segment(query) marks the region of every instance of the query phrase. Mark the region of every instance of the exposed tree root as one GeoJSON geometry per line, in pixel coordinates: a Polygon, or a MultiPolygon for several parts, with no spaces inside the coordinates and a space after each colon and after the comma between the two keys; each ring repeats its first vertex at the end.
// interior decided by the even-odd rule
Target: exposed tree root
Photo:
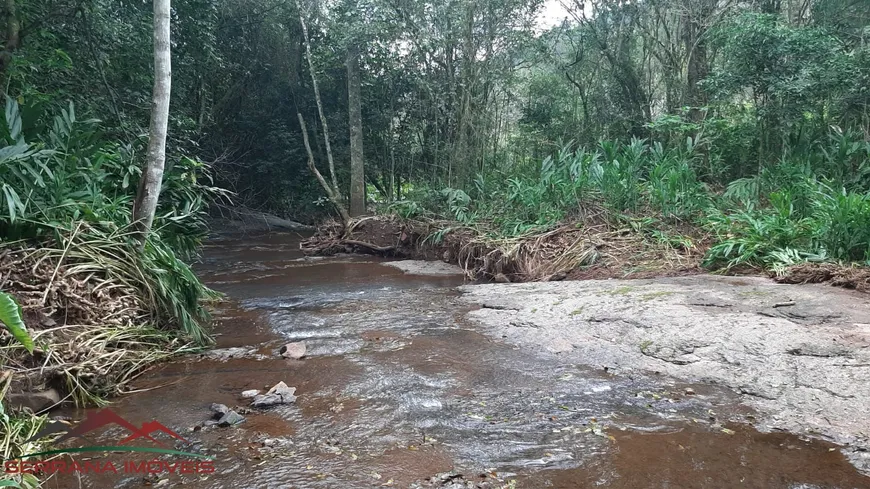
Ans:
{"type": "Polygon", "coordinates": [[[375,216],[352,221],[345,229],[339,223],[327,223],[319,227],[317,233],[301,245],[307,254],[329,255],[342,252],[358,252],[394,256],[443,260],[461,266],[469,278],[518,282],[557,280],[571,278],[636,277],[645,274],[670,275],[696,273],[703,250],[686,240],[687,246],[677,246],[650,239],[639,232],[614,227],[605,223],[584,226],[576,223],[568,224],[550,230],[509,238],[492,238],[480,229],[446,221],[424,220],[404,220],[394,216],[375,216]]]}

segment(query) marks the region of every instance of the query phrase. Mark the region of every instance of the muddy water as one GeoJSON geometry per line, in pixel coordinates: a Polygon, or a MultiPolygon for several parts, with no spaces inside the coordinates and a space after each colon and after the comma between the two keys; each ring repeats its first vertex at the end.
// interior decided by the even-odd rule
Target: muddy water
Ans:
{"type": "MultiPolygon", "coordinates": [[[[134,424],[157,419],[192,442],[177,447],[214,455],[217,472],[208,476],[174,475],[148,478],[117,475],[84,478],[69,485],[59,476],[52,481],[58,487],[162,487],[227,488],[506,487],[533,488],[868,488],[870,480],[857,473],[833,446],[781,433],[761,434],[750,427],[754,416],[730,393],[711,386],[683,384],[657,375],[618,377],[596,367],[565,364],[556,356],[547,357],[516,349],[481,334],[462,321],[463,310],[453,289],[462,278],[410,276],[367,257],[303,258],[294,236],[275,235],[267,237],[217,240],[208,246],[200,273],[209,284],[228,295],[228,301],[215,309],[218,351],[166,364],[145,374],[135,386],[142,391],[123,398],[112,408],[134,424]],[[246,389],[263,389],[281,381],[297,388],[297,404],[262,411],[247,411],[239,394],[246,389]],[[213,401],[238,408],[248,420],[232,428],[203,427],[213,401]],[[280,359],[275,353],[284,342],[305,340],[309,357],[297,361],[280,359]]],[[[109,459],[127,459],[114,453],[109,459]]]]}

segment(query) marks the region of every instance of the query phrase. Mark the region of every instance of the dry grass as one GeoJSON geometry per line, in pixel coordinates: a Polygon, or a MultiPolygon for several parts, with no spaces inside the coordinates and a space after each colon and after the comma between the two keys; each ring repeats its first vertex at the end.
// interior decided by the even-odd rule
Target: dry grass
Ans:
{"type": "Polygon", "coordinates": [[[435,258],[457,264],[463,268],[469,278],[507,280],[516,282],[636,276],[671,275],[697,272],[705,248],[694,241],[681,235],[675,240],[652,237],[641,230],[630,227],[618,227],[605,222],[584,225],[579,223],[566,224],[550,230],[507,238],[488,233],[485,226],[461,226],[454,222],[438,220],[403,220],[393,216],[366,217],[351,224],[346,231],[336,223],[321,226],[316,234],[302,245],[309,254],[329,254],[354,251],[421,258],[435,258]]]}
{"type": "Polygon", "coordinates": [[[8,336],[0,340],[0,358],[13,375],[12,389],[31,390],[54,386],[69,394],[67,398],[79,405],[104,404],[105,398],[121,393],[127,384],[149,364],[192,347],[187,342],[177,339],[175,335],[151,326],[153,316],[146,298],[133,286],[108,276],[91,266],[87,267],[67,262],[69,255],[62,250],[46,248],[32,248],[12,243],[0,247],[0,289],[13,295],[22,307],[25,320],[36,347],[32,356],[16,342],[8,341],[8,336]]]}
{"type": "Polygon", "coordinates": [[[788,267],[782,275],[774,277],[777,282],[795,284],[818,283],[828,283],[832,285],[856,290],[862,292],[870,292],[870,268],[864,267],[848,266],[832,263],[803,263],[788,267]]]}

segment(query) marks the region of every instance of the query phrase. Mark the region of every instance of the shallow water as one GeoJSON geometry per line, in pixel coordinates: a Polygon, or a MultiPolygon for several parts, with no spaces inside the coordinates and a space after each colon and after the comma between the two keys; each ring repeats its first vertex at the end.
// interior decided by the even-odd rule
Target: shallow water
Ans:
{"type": "MultiPolygon", "coordinates": [[[[74,482],[69,475],[54,477],[49,487],[107,487],[280,488],[449,487],[480,487],[559,488],[870,488],[870,480],[857,473],[834,446],[781,433],[763,434],[751,428],[752,414],[731,392],[711,386],[686,384],[656,375],[615,376],[597,367],[566,364],[558,357],[523,351],[483,335],[461,320],[465,308],[453,288],[462,278],[409,276],[372,258],[344,256],[308,260],[299,253],[297,235],[219,239],[207,245],[200,275],[229,299],[215,309],[218,349],[235,348],[233,358],[219,359],[212,354],[194,356],[157,367],[140,378],[134,386],[142,391],[119,400],[111,409],[137,425],[155,418],[190,441],[176,447],[214,455],[216,474],[149,477],[138,475],[90,475],[74,482]],[[243,390],[268,388],[281,380],[297,388],[297,403],[264,411],[243,412],[248,403],[239,396],[243,390]],[[202,427],[213,401],[240,408],[248,421],[233,428],[202,427]],[[283,343],[305,340],[309,355],[303,360],[286,360],[275,354],[283,343]],[[457,476],[426,480],[452,470],[457,476]]],[[[110,439],[122,432],[106,430],[100,438],[110,439]]],[[[108,459],[127,460],[129,455],[111,454],[108,459]]]]}

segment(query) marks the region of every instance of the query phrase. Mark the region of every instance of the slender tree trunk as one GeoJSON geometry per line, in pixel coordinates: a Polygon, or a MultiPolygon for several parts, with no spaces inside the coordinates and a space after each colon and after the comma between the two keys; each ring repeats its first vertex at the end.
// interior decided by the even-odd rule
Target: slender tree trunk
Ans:
{"type": "Polygon", "coordinates": [[[154,22],[153,40],[154,44],[154,81],[150,122],[149,139],[145,162],[137,194],[133,208],[133,221],[143,246],[146,237],[152,226],[160,192],[165,162],[165,151],[168,123],[171,81],[170,32],[170,0],[153,0],[154,22]]]}
{"type": "Polygon", "coordinates": [[[346,61],[347,67],[347,82],[349,113],[351,180],[350,191],[350,215],[355,217],[364,214],[366,209],[363,139],[361,109],[359,53],[359,47],[352,43],[348,48],[346,61]]]}
{"type": "Polygon", "coordinates": [[[311,53],[309,36],[300,2],[297,0],[297,8],[299,12],[299,18],[303,33],[306,56],[308,64],[317,106],[324,134],[324,138],[331,181],[335,193],[338,200],[342,200],[337,181],[333,156],[331,149],[328,125],[324,112],[311,53]]]}
{"type": "Polygon", "coordinates": [[[297,113],[298,118],[302,132],[304,145],[308,156],[308,164],[309,168],[325,191],[329,199],[336,208],[339,213],[345,227],[351,218],[347,210],[342,203],[336,188],[331,187],[316,167],[312,150],[309,141],[306,125],[303,117],[301,113],[297,113]]]}
{"type": "Polygon", "coordinates": [[[704,117],[698,108],[707,104],[706,94],[701,88],[700,83],[708,76],[709,66],[706,38],[707,23],[715,7],[715,0],[695,0],[688,3],[683,18],[683,38],[688,59],[687,63],[686,96],[683,104],[692,108],[689,115],[691,120],[698,122],[704,117]]]}

